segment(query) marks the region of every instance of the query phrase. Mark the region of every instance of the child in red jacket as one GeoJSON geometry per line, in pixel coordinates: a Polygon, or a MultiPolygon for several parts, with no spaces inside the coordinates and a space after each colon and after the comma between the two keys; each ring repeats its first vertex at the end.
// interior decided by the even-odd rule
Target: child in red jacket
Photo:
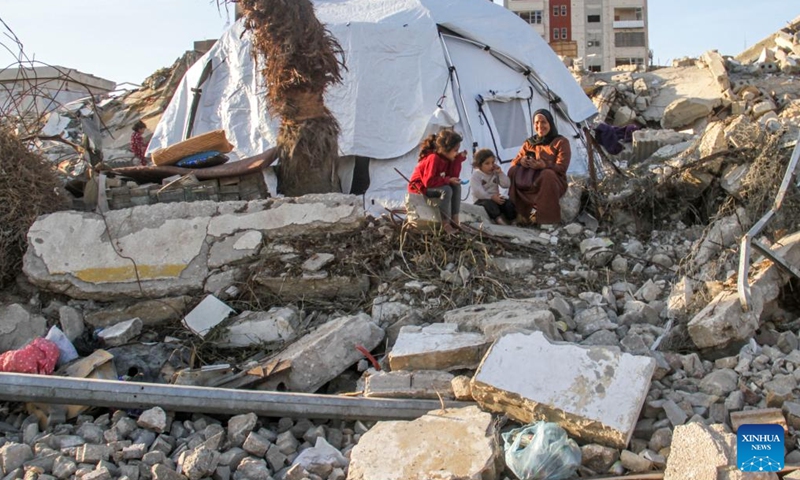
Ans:
{"type": "Polygon", "coordinates": [[[461,184],[460,180],[461,164],[466,158],[466,151],[459,151],[462,140],[462,136],[452,130],[443,130],[437,134],[430,135],[422,141],[420,148],[419,161],[410,179],[408,191],[424,195],[429,198],[442,198],[439,208],[442,216],[443,230],[449,234],[455,233],[459,224],[459,218],[461,198],[461,184]]]}

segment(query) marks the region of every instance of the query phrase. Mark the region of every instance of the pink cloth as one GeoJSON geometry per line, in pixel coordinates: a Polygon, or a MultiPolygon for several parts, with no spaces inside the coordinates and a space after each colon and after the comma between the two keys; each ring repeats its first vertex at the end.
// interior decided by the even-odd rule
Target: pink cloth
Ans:
{"type": "Polygon", "coordinates": [[[0,372],[42,374],[51,374],[54,370],[59,357],[59,350],[57,346],[54,342],[41,338],[37,338],[21,349],[8,351],[0,355],[0,372]]]}

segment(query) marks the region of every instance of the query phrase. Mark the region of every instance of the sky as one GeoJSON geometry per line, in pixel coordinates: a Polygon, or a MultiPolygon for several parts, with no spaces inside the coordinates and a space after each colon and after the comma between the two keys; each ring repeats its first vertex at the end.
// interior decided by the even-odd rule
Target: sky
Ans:
{"type": "MultiPolygon", "coordinates": [[[[28,58],[47,64],[67,67],[120,83],[127,82],[139,84],[158,69],[168,67],[198,40],[217,39],[233,20],[233,7],[219,9],[215,0],[0,0],[0,34],[0,70],[16,63],[20,50],[9,36],[9,29],[18,37],[28,58]]],[[[649,0],[650,46],[657,64],[668,65],[672,59],[684,56],[697,56],[710,49],[716,49],[724,55],[734,55],[781,28],[800,14],[800,2],[796,0],[649,0]]]]}

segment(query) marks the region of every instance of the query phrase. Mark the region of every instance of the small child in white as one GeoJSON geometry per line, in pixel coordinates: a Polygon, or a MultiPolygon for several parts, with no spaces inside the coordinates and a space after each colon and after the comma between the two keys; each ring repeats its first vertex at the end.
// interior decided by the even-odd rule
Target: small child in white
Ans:
{"type": "Polygon", "coordinates": [[[492,220],[501,225],[509,225],[516,217],[516,209],[508,198],[500,194],[500,187],[508,188],[510,184],[509,178],[495,162],[495,154],[489,149],[480,149],[474,155],[473,165],[474,169],[470,182],[474,205],[482,206],[492,220]]]}

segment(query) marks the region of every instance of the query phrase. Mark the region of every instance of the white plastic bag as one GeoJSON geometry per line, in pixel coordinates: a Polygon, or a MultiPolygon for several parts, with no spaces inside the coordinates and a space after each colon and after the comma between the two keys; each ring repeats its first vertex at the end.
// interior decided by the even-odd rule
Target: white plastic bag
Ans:
{"type": "Polygon", "coordinates": [[[45,338],[50,341],[56,344],[59,350],[59,358],[57,363],[57,367],[70,362],[79,356],[74,346],[62,331],[56,326],[52,326],[48,332],[45,338]]]}

